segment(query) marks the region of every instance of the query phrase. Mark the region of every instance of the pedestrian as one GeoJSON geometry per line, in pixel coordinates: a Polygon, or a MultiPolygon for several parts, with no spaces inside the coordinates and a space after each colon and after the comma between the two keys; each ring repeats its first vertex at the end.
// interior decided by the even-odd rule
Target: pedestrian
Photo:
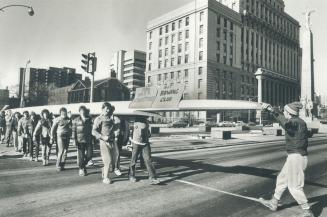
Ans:
{"type": "Polygon", "coordinates": [[[22,135],[19,135],[18,130],[18,124],[20,120],[22,117],[22,116],[19,112],[15,112],[15,124],[17,141],[17,146],[18,152],[21,152],[22,151],[23,143],[23,139],[22,135]]]}
{"type": "Polygon", "coordinates": [[[104,102],[102,106],[102,114],[97,117],[94,122],[92,133],[95,138],[99,140],[101,156],[103,161],[104,167],[103,165],[102,173],[103,183],[106,184],[111,184],[112,182],[109,176],[110,165],[112,162],[112,157],[114,149],[114,143],[117,138],[115,138],[115,124],[114,120],[113,115],[115,108],[108,102],[104,102]]]}
{"type": "Polygon", "coordinates": [[[6,124],[5,115],[5,111],[1,111],[0,116],[0,142],[3,143],[5,138],[6,124]]]}
{"type": "Polygon", "coordinates": [[[306,217],[312,217],[314,216],[311,210],[306,196],[303,190],[305,179],[305,171],[308,161],[308,154],[307,150],[308,144],[308,131],[306,123],[299,116],[299,110],[303,107],[300,101],[285,105],[283,114],[280,112],[273,109],[271,105],[263,103],[262,105],[262,109],[267,111],[273,115],[274,117],[280,124],[285,131],[287,159],[282,169],[277,177],[275,192],[271,200],[265,200],[260,197],[260,201],[272,211],[277,211],[278,207],[278,203],[286,189],[288,189],[290,193],[301,207],[303,211],[301,216],[306,217]]]}
{"type": "Polygon", "coordinates": [[[6,125],[5,139],[6,147],[10,147],[8,146],[13,145],[12,138],[12,134],[13,130],[14,118],[12,113],[11,110],[7,110],[5,115],[6,125]]]}
{"type": "Polygon", "coordinates": [[[20,118],[20,113],[17,112],[12,115],[12,143],[14,147],[16,152],[18,152],[21,148],[21,144],[19,143],[18,132],[17,133],[18,129],[18,122],[20,118]]]}
{"type": "Polygon", "coordinates": [[[52,144],[50,141],[52,122],[50,118],[50,114],[48,110],[44,108],[41,113],[41,118],[38,122],[34,131],[33,136],[33,141],[35,141],[35,143],[41,143],[41,147],[42,155],[41,153],[42,161],[42,165],[44,166],[48,165],[49,161],[49,158],[51,150],[52,144]]]}
{"type": "MultiPolygon", "coordinates": [[[[40,144],[40,137],[35,137],[35,141],[34,139],[34,135],[33,136],[32,134],[33,141],[32,139],[31,148],[31,153],[34,153],[34,146],[35,148],[35,158],[34,158],[37,163],[38,161],[39,152],[40,144]]],[[[39,118],[36,114],[36,113],[32,111],[30,115],[31,117],[33,128],[34,129],[35,129],[38,122],[39,118]]],[[[34,132],[33,130],[33,135],[34,133],[34,132]]]]}
{"type": "Polygon", "coordinates": [[[87,155],[86,154],[86,150],[88,150],[89,146],[92,146],[92,120],[86,107],[82,105],[82,106],[79,107],[79,113],[80,115],[76,118],[74,119],[73,123],[72,132],[72,136],[74,143],[78,150],[78,156],[77,154],[79,169],[79,176],[86,176],[87,174],[86,165],[88,161],[87,155]]]}
{"type": "Polygon", "coordinates": [[[19,120],[18,125],[18,135],[22,136],[23,140],[22,139],[23,151],[23,157],[29,157],[30,161],[34,160],[33,159],[33,149],[31,149],[32,144],[33,124],[29,114],[28,111],[24,111],[23,113],[23,117],[19,120]]]}
{"type": "Polygon", "coordinates": [[[52,145],[56,135],[56,139],[58,147],[58,152],[57,159],[56,168],[58,172],[64,170],[65,168],[65,163],[67,155],[68,147],[69,147],[70,139],[72,131],[72,125],[71,120],[67,115],[67,110],[64,106],[59,110],[60,116],[54,119],[53,124],[51,130],[51,141],[52,145]]]}
{"type": "Polygon", "coordinates": [[[149,176],[150,184],[155,185],[160,183],[160,182],[157,178],[154,166],[153,165],[151,157],[151,149],[149,140],[150,136],[149,123],[147,122],[147,118],[142,116],[137,116],[134,124],[133,137],[131,140],[133,147],[131,160],[129,173],[129,177],[130,181],[134,183],[135,182],[137,181],[135,177],[136,165],[139,154],[140,154],[141,151],[142,153],[149,176]]]}

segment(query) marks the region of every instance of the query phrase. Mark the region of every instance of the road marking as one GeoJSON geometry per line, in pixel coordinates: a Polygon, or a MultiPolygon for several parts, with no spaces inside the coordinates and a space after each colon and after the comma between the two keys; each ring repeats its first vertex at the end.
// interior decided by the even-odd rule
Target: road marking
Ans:
{"type": "Polygon", "coordinates": [[[240,198],[249,200],[257,202],[261,202],[256,198],[244,196],[237,194],[229,192],[223,190],[217,189],[210,187],[194,183],[188,181],[180,180],[175,180],[178,182],[193,186],[204,189],[217,192],[228,195],[240,198]]]}

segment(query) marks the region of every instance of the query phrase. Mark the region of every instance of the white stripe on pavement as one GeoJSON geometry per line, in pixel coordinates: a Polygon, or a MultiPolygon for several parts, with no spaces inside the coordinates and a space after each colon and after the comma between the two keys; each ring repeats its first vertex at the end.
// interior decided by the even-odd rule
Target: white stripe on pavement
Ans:
{"type": "Polygon", "coordinates": [[[224,194],[225,194],[236,197],[249,200],[257,202],[259,202],[260,201],[256,198],[244,196],[237,194],[229,192],[222,190],[217,189],[210,187],[198,184],[187,181],[181,180],[175,180],[178,182],[193,186],[204,189],[217,192],[224,194]]]}

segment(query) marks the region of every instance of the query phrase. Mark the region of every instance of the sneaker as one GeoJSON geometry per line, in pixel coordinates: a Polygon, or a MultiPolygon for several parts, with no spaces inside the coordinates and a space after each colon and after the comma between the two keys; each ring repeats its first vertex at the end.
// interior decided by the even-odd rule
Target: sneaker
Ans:
{"type": "Polygon", "coordinates": [[[278,205],[278,200],[274,198],[273,198],[270,200],[266,200],[262,198],[259,198],[259,202],[270,209],[272,211],[277,211],[278,205]]]}
{"type": "Polygon", "coordinates": [[[86,174],[84,170],[85,169],[80,169],[79,172],[79,176],[86,176],[86,174]]]}
{"type": "Polygon", "coordinates": [[[33,157],[29,157],[29,161],[33,161],[33,157]]]}
{"type": "Polygon", "coordinates": [[[119,169],[115,169],[114,172],[117,176],[122,176],[122,174],[120,170],[119,169]]]}
{"type": "Polygon", "coordinates": [[[87,166],[93,166],[94,164],[93,160],[89,160],[87,164],[87,166]]]}
{"type": "Polygon", "coordinates": [[[63,168],[60,167],[56,168],[57,173],[58,172],[61,172],[63,170],[61,169],[63,168]]]}
{"type": "Polygon", "coordinates": [[[35,162],[39,162],[39,159],[37,158],[35,158],[35,162]]]}
{"type": "Polygon", "coordinates": [[[150,178],[150,185],[156,185],[160,184],[160,181],[158,179],[154,178],[150,178]]]}
{"type": "Polygon", "coordinates": [[[303,209],[303,212],[297,217],[314,217],[314,215],[310,209],[303,209]]]}
{"type": "Polygon", "coordinates": [[[42,165],[45,166],[46,166],[46,161],[44,160],[42,160],[42,165]]]}
{"type": "Polygon", "coordinates": [[[130,182],[135,183],[137,182],[136,178],[132,176],[129,177],[130,182]]]}
{"type": "Polygon", "coordinates": [[[113,182],[108,178],[104,178],[103,181],[104,184],[111,184],[113,182]]]}

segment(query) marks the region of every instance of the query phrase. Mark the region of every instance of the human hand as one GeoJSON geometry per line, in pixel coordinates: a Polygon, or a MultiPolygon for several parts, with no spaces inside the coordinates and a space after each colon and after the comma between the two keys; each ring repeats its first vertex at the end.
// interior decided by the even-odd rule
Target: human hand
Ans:
{"type": "Polygon", "coordinates": [[[273,111],[273,109],[271,105],[267,103],[261,103],[262,110],[273,111]]]}

